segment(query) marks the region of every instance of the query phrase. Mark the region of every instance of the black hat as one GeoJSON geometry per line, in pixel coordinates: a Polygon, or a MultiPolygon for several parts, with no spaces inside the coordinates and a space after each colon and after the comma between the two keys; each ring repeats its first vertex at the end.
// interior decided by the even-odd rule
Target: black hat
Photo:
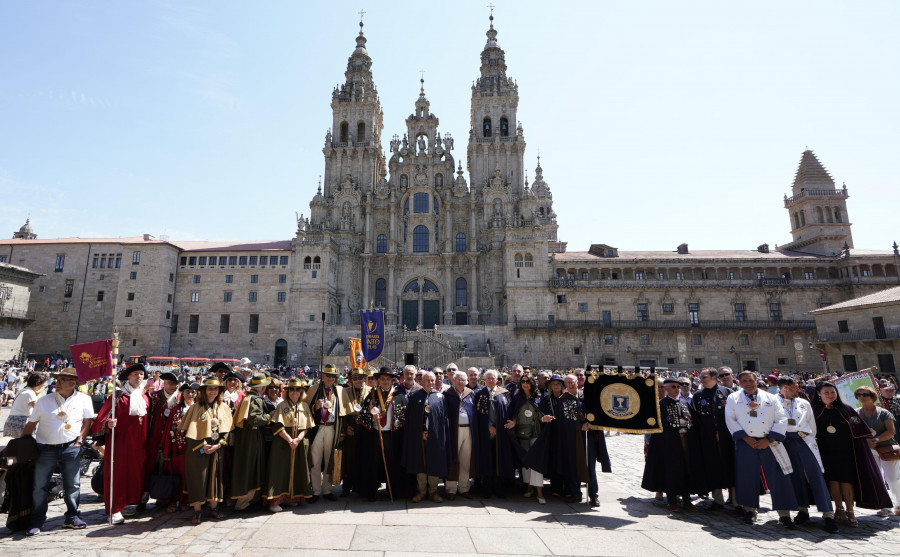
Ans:
{"type": "Polygon", "coordinates": [[[663,384],[672,384],[672,383],[676,384],[680,383],[678,379],[673,377],[668,377],[663,380],[663,384]]]}
{"type": "Polygon", "coordinates": [[[168,371],[161,373],[159,377],[162,380],[166,380],[178,382],[178,377],[173,373],[169,371],[168,371]]]}
{"type": "Polygon", "coordinates": [[[147,371],[146,367],[141,363],[136,363],[127,367],[122,371],[118,375],[118,380],[122,382],[126,382],[130,374],[135,371],[141,371],[146,375],[147,371]]]}
{"type": "Polygon", "coordinates": [[[229,370],[223,378],[223,381],[226,381],[230,379],[238,379],[242,383],[246,382],[243,375],[232,370],[229,370]]]}
{"type": "Polygon", "coordinates": [[[386,375],[394,378],[398,377],[398,374],[390,368],[385,366],[380,368],[374,375],[376,379],[383,375],[386,375]]]}
{"type": "Polygon", "coordinates": [[[209,373],[216,373],[221,370],[225,371],[227,373],[232,371],[232,368],[227,364],[223,362],[217,362],[211,366],[208,370],[209,373]]]}
{"type": "Polygon", "coordinates": [[[565,383],[563,377],[558,374],[553,374],[550,379],[547,380],[547,385],[555,381],[559,382],[565,386],[565,383]]]}
{"type": "Polygon", "coordinates": [[[179,392],[183,392],[186,390],[192,390],[199,391],[200,385],[195,382],[184,382],[179,388],[179,392]]]}

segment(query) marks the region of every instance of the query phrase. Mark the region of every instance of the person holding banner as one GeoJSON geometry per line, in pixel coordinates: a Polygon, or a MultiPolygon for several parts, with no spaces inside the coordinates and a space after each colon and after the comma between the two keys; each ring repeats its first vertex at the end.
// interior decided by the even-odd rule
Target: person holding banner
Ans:
{"type": "Polygon", "coordinates": [[[817,381],[816,390],[817,395],[812,402],[817,428],[817,441],[823,461],[825,478],[836,507],[836,520],[846,520],[852,528],[858,526],[854,511],[854,503],[862,508],[879,509],[891,507],[891,500],[885,489],[880,471],[867,441],[872,437],[871,431],[853,408],[843,402],[834,383],[817,381]]]}
{"type": "Polygon", "coordinates": [[[367,459],[360,468],[359,490],[372,501],[376,500],[381,483],[386,483],[390,499],[405,497],[405,479],[401,465],[403,438],[403,430],[406,419],[407,399],[402,390],[393,386],[393,381],[398,375],[388,367],[382,367],[375,375],[378,384],[363,401],[357,420],[360,427],[359,450],[361,456],[367,459]]]}
{"type": "Polygon", "coordinates": [[[79,516],[81,454],[81,444],[90,429],[94,415],[91,401],[87,395],[76,392],[77,377],[76,368],[66,368],[52,375],[57,380],[55,393],[39,398],[22,432],[22,437],[35,434],[39,455],[34,467],[33,504],[27,536],[39,534],[45,522],[48,505],[48,490],[51,477],[58,464],[61,473],[66,507],[64,528],[83,529],[87,525],[79,516]]]}
{"type": "Polygon", "coordinates": [[[302,379],[292,378],[286,383],[286,397],[274,410],[271,424],[274,437],[268,462],[268,479],[265,497],[271,512],[280,512],[283,504],[292,505],[305,505],[311,496],[308,455],[308,433],[314,425],[310,408],[303,398],[309,386],[308,382],[302,379]]]}
{"type": "Polygon", "coordinates": [[[127,506],[140,504],[147,489],[144,472],[147,446],[149,397],[144,389],[145,366],[139,362],[125,368],[117,377],[123,388],[116,395],[115,418],[111,418],[113,398],[109,398],[101,408],[92,427],[92,434],[106,433],[105,458],[114,460],[105,462],[104,469],[104,505],[114,525],[123,523],[125,514],[133,515],[134,511],[126,511],[127,506]]]}
{"type": "Polygon", "coordinates": [[[363,401],[372,389],[364,383],[370,372],[362,368],[353,368],[349,383],[341,392],[342,396],[341,404],[344,417],[340,439],[342,450],[341,474],[342,486],[341,496],[346,498],[355,488],[358,492],[357,480],[360,474],[359,468],[361,461],[359,450],[359,431],[357,422],[363,401]]]}
{"type": "Polygon", "coordinates": [[[221,393],[222,383],[215,377],[209,377],[199,387],[197,400],[186,412],[179,425],[179,429],[183,431],[186,439],[185,466],[185,492],[194,511],[192,524],[200,524],[202,504],[208,503],[211,517],[218,519],[225,517],[216,507],[224,498],[220,452],[223,446],[227,445],[225,438],[232,429],[232,415],[227,405],[222,400],[221,393]]]}
{"type": "Polygon", "coordinates": [[[725,416],[727,425],[735,444],[735,503],[744,508],[744,523],[754,524],[759,503],[760,469],[762,469],[771,494],[773,507],[778,512],[780,524],[788,529],[796,528],[789,514],[790,510],[799,510],[789,475],[792,470],[790,459],[782,445],[788,425],[788,416],[777,397],[759,388],[755,372],[744,370],[737,376],[742,389],[729,395],[726,404],[725,416]]]}
{"type": "Polygon", "coordinates": [[[824,470],[818,446],[815,440],[817,429],[811,404],[799,396],[800,390],[794,378],[782,376],[778,379],[779,391],[779,398],[788,416],[788,423],[783,444],[789,456],[793,470],[790,477],[800,509],[799,513],[794,518],[794,524],[803,524],[809,520],[809,496],[811,491],[816,507],[822,514],[825,524],[825,528],[830,534],[838,531],[829,490],[823,474],[824,470]]]}

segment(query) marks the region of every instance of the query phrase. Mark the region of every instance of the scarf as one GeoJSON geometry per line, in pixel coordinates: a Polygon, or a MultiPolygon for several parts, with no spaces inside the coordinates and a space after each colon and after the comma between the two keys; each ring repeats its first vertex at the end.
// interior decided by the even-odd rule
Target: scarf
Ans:
{"type": "Polygon", "coordinates": [[[240,392],[239,390],[235,390],[234,392],[230,392],[226,390],[223,394],[223,401],[231,406],[235,405],[240,392]]]}
{"type": "Polygon", "coordinates": [[[126,382],[123,388],[124,393],[130,395],[129,406],[129,415],[134,416],[143,416],[147,415],[147,402],[143,395],[144,391],[145,382],[143,382],[137,387],[132,387],[130,383],[126,382]]]}
{"type": "Polygon", "coordinates": [[[178,390],[176,389],[172,395],[164,395],[166,399],[166,408],[170,410],[178,403],[178,390]]]}

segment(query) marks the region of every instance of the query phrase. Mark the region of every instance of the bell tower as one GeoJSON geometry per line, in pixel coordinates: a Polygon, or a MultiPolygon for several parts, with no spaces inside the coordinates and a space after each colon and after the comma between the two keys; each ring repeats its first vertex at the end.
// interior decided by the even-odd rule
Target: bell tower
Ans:
{"type": "Polygon", "coordinates": [[[524,186],[524,158],[525,144],[523,131],[517,120],[518,94],[517,84],[507,74],[505,55],[498,42],[492,14],[486,43],[481,54],[480,76],[472,86],[469,141],[467,151],[468,159],[467,164],[472,186],[479,196],[486,184],[497,175],[510,185],[512,194],[520,195],[524,186]]]}
{"type": "Polygon", "coordinates": [[[356,47],[349,58],[345,75],[345,83],[335,87],[332,96],[331,108],[333,113],[333,124],[327,134],[323,151],[325,158],[324,190],[323,194],[326,199],[333,198],[335,190],[348,182],[364,191],[374,185],[385,162],[381,141],[383,113],[371,70],[372,60],[367,52],[362,20],[359,22],[360,30],[356,40],[356,47]]]}
{"type": "Polygon", "coordinates": [[[849,196],[846,184],[840,189],[836,189],[834,180],[819,161],[813,151],[807,149],[803,154],[793,183],[792,196],[784,196],[784,205],[789,213],[793,240],[789,244],[778,246],[780,251],[798,251],[824,255],[839,255],[844,248],[853,248],[853,242],[846,201],[849,196]]]}

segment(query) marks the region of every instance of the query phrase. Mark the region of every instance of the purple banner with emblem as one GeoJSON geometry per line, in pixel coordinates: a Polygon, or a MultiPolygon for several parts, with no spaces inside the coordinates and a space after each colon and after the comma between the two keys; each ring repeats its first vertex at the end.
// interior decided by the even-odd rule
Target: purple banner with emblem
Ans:
{"type": "Polygon", "coordinates": [[[367,362],[372,362],[381,355],[384,345],[384,317],[383,310],[379,309],[371,310],[360,310],[362,352],[364,357],[367,362]]]}

